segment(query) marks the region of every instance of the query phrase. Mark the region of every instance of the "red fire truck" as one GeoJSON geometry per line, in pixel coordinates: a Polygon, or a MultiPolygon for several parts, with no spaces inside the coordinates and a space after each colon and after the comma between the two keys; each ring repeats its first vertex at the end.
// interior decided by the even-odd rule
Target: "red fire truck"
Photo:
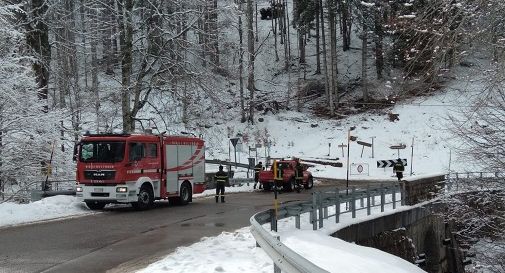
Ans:
{"type": "Polygon", "coordinates": [[[172,136],[145,134],[99,134],[83,136],[76,149],[77,169],[76,178],[77,182],[76,195],[81,200],[92,210],[102,209],[107,203],[131,203],[136,209],[147,209],[152,206],[154,200],[165,199],[184,205],[192,201],[192,194],[202,192],[205,188],[205,153],[204,142],[201,138],[184,136],[172,136]]]}

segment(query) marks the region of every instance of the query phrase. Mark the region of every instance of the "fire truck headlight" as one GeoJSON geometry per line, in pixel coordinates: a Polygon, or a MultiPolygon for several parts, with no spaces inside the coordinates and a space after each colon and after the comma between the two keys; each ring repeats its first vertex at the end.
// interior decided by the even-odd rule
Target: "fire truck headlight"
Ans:
{"type": "Polygon", "coordinates": [[[83,190],[84,189],[80,186],[79,186],[77,187],[76,188],[76,192],[82,192],[83,190]]]}
{"type": "Polygon", "coordinates": [[[117,187],[116,190],[116,192],[125,193],[127,192],[128,188],[126,187],[117,187]]]}

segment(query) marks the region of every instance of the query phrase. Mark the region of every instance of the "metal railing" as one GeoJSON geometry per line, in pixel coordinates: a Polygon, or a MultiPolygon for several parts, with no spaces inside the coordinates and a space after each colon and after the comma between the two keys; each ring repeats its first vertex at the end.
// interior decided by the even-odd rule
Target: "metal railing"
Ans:
{"type": "Polygon", "coordinates": [[[275,237],[268,231],[264,229],[262,225],[270,223],[270,230],[277,232],[277,221],[284,218],[295,217],[295,228],[300,229],[301,215],[305,213],[309,213],[309,220],[313,230],[324,227],[324,220],[335,216],[335,223],[339,223],[341,214],[346,213],[350,213],[354,219],[357,211],[366,209],[367,215],[371,215],[371,207],[380,207],[383,213],[386,204],[392,204],[394,210],[398,202],[404,203],[404,192],[398,183],[391,185],[356,190],[354,187],[348,194],[344,191],[339,191],[338,187],[334,191],[318,192],[314,192],[310,201],[296,203],[283,206],[276,211],[272,209],[257,213],[250,218],[251,226],[251,231],[257,243],[273,260],[275,273],[281,272],[320,273],[329,272],[314,264],[305,258],[290,249],[281,242],[279,236],[275,237]],[[335,207],[334,213],[329,214],[329,207],[335,207]],[[391,195],[391,202],[386,202],[386,195],[391,195]],[[341,210],[341,204],[346,204],[346,209],[341,210]],[[398,201],[396,195],[400,193],[400,198],[398,201]],[[376,197],[380,197],[378,202],[375,201],[376,197]],[[359,201],[359,207],[356,205],[359,201]]]}
{"type": "Polygon", "coordinates": [[[503,188],[505,185],[505,172],[453,172],[446,175],[446,183],[445,187],[448,192],[457,191],[470,191],[488,189],[499,188],[503,188]]]}

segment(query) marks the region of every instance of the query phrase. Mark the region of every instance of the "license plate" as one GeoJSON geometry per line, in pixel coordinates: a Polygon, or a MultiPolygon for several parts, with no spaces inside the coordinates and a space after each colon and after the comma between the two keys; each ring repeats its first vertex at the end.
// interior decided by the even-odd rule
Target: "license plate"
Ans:
{"type": "Polygon", "coordinates": [[[103,192],[103,188],[94,188],[94,192],[103,192]]]}

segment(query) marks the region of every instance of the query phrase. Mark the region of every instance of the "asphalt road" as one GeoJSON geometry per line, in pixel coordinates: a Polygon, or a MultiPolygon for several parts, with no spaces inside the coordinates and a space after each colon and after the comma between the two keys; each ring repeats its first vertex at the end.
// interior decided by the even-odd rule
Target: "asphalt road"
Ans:
{"type": "MultiPolygon", "coordinates": [[[[250,225],[249,220],[254,213],[273,207],[273,193],[265,192],[255,192],[253,193],[239,193],[226,195],[226,203],[216,204],[213,197],[198,199],[186,206],[171,206],[166,202],[157,202],[155,208],[147,211],[136,211],[130,208],[118,208],[87,216],[16,227],[0,229],[0,272],[73,272],[130,272],[142,268],[166,255],[179,246],[189,245],[198,241],[205,236],[215,236],[224,231],[233,231],[239,228],[250,225]]],[[[281,203],[297,200],[308,200],[312,191],[305,190],[300,193],[284,193],[278,196],[281,203]]]]}

